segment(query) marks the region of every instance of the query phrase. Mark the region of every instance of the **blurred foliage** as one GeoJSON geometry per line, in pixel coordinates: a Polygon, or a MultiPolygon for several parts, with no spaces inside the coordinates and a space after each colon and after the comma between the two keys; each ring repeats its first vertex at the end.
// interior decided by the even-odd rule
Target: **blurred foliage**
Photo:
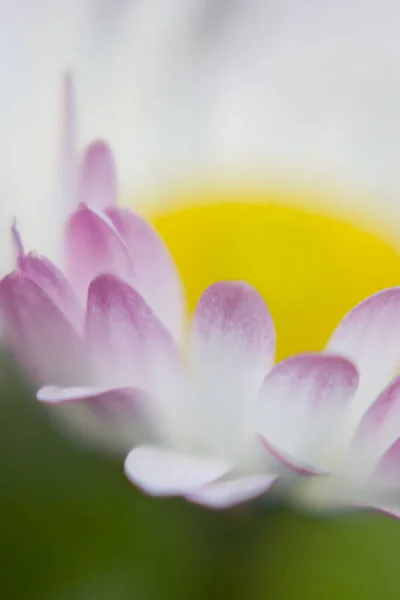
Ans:
{"type": "Polygon", "coordinates": [[[55,427],[46,409],[38,405],[29,389],[23,384],[10,363],[3,360],[1,378],[0,442],[0,499],[1,531],[0,539],[1,597],[8,600],[85,600],[210,599],[214,598],[287,600],[303,598],[386,600],[397,599],[400,595],[400,574],[398,566],[398,553],[400,546],[400,525],[386,516],[362,515],[321,519],[303,516],[281,508],[248,507],[225,513],[209,512],[178,500],[158,500],[143,496],[124,479],[121,462],[81,446],[55,427]]]}

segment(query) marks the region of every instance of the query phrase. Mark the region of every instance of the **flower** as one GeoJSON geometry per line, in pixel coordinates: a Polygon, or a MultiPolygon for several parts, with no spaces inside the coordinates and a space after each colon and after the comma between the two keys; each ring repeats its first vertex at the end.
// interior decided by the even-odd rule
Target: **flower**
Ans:
{"type": "MultiPolygon", "coordinates": [[[[0,301],[10,342],[17,354],[38,380],[47,382],[38,392],[38,399],[49,404],[81,405],[118,431],[118,441],[133,447],[141,436],[145,443],[131,450],[125,462],[127,476],[146,491],[155,495],[182,495],[195,502],[221,508],[249,499],[266,491],[275,480],[274,462],[262,447],[256,435],[259,392],[280,377],[288,381],[287,392],[292,395],[291,383],[299,368],[305,372],[310,397],[320,404],[344,403],[357,387],[357,371],[349,361],[337,356],[302,355],[285,361],[272,369],[275,347],[275,332],[271,316],[261,296],[250,286],[242,282],[218,282],[204,292],[196,309],[189,346],[189,366],[182,360],[174,315],[184,318],[178,292],[179,281],[174,270],[165,268],[169,263],[169,256],[157,237],[139,217],[129,211],[122,213],[114,207],[104,208],[105,215],[117,214],[125,228],[115,229],[111,220],[81,204],[66,224],[67,239],[78,240],[80,268],[67,279],[47,260],[32,254],[20,253],[17,269],[0,282],[0,301]],[[141,295],[141,274],[150,276],[159,273],[149,294],[141,295]],[[87,295],[86,310],[80,310],[84,281],[87,295]],[[157,311],[149,308],[154,299],[159,300],[157,311]],[[124,231],[124,247],[117,231],[124,231]]],[[[329,425],[335,425],[331,411],[329,425]]]]}
{"type": "Polygon", "coordinates": [[[129,452],[125,464],[126,475],[144,490],[155,495],[181,495],[192,501],[217,508],[223,508],[260,495],[272,485],[279,471],[275,458],[265,451],[256,434],[260,391],[282,371],[289,382],[299,367],[306,370],[310,395],[328,404],[338,398],[341,404],[355,391],[358,379],[356,368],[346,359],[336,356],[302,355],[272,367],[275,353],[275,328],[267,306],[258,292],[245,282],[223,281],[213,284],[202,294],[196,309],[186,351],[185,334],[186,317],[181,280],[167,249],[155,231],[133,211],[116,207],[116,180],[113,158],[106,143],[98,140],[87,147],[80,165],[76,168],[71,83],[67,78],[61,197],[68,210],[63,229],[61,255],[65,257],[60,269],[51,261],[32,252],[26,253],[15,223],[12,230],[17,257],[17,268],[0,281],[0,305],[8,343],[40,388],[38,398],[43,402],[80,410],[92,416],[98,432],[129,452]]]}
{"type": "MultiPolygon", "coordinates": [[[[262,415],[259,421],[259,430],[268,448],[290,468],[314,477],[291,481],[286,490],[295,502],[313,509],[337,510],[345,508],[369,507],[400,517],[400,377],[395,376],[400,363],[400,287],[384,290],[364,300],[345,317],[333,333],[325,351],[344,356],[357,366],[360,376],[359,384],[354,395],[338,398],[336,403],[321,403],[321,396],[317,399],[309,392],[304,370],[294,370],[292,378],[288,377],[282,366],[276,368],[275,376],[265,382],[262,392],[262,415]]],[[[289,359],[289,364],[299,359],[289,359]]]]}

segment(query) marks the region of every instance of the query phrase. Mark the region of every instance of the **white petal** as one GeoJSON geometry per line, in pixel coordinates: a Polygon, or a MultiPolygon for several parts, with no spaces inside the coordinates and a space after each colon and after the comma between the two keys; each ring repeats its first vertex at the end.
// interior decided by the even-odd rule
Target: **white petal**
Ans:
{"type": "Polygon", "coordinates": [[[260,496],[266,492],[276,480],[276,475],[253,475],[255,476],[244,477],[239,479],[216,482],[185,496],[187,500],[197,504],[216,509],[226,509],[238,504],[244,503],[260,496]]]}
{"type": "Polygon", "coordinates": [[[83,159],[79,175],[77,195],[78,201],[94,209],[102,210],[109,206],[113,205],[117,199],[117,188],[115,166],[113,155],[108,145],[102,140],[96,140],[87,147],[83,159]]]}
{"type": "Polygon", "coordinates": [[[357,388],[358,376],[356,369],[350,362],[340,357],[311,354],[304,354],[289,358],[275,366],[265,380],[262,388],[259,409],[258,431],[271,447],[276,449],[275,456],[281,454],[284,458],[283,462],[289,464],[293,461],[294,470],[310,470],[323,471],[327,451],[341,423],[345,411],[357,388]]]}
{"type": "Polygon", "coordinates": [[[360,389],[358,395],[360,403],[360,408],[365,410],[395,374],[400,364],[400,287],[395,287],[380,292],[366,299],[352,310],[342,321],[333,334],[327,346],[328,351],[346,356],[358,367],[360,375],[360,389]]]}
{"type": "MultiPolygon", "coordinates": [[[[359,465],[367,473],[376,467],[379,461],[382,461],[386,457],[386,465],[394,465],[393,456],[400,458],[399,449],[397,445],[397,454],[394,455],[396,441],[400,438],[400,377],[396,377],[382,392],[369,408],[362,419],[355,433],[354,439],[350,450],[352,455],[359,465]],[[389,448],[393,449],[391,453],[387,454],[389,448]]],[[[386,470],[382,462],[383,470],[386,470]]]]}
{"type": "Polygon", "coordinates": [[[216,444],[215,451],[226,449],[228,444],[235,453],[245,438],[250,439],[250,435],[254,436],[253,410],[261,384],[273,361],[275,349],[275,329],[270,313],[261,295],[249,285],[243,282],[226,282],[222,281],[210,286],[202,295],[196,309],[192,341],[193,372],[197,386],[199,418],[216,444]]]}
{"type": "Polygon", "coordinates": [[[141,446],[132,450],[127,457],[125,463],[125,473],[130,480],[144,491],[155,496],[167,496],[184,495],[198,488],[206,485],[218,479],[229,471],[229,465],[222,461],[198,457],[150,446],[141,446]]]}

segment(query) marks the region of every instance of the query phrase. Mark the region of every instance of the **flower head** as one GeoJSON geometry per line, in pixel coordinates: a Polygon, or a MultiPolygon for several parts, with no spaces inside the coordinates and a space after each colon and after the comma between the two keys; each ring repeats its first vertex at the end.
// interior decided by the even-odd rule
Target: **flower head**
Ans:
{"type": "Polygon", "coordinates": [[[95,141],[87,147],[80,162],[76,161],[74,107],[71,80],[66,78],[60,195],[63,207],[59,249],[54,262],[33,252],[26,252],[15,222],[11,228],[18,266],[0,282],[0,304],[7,341],[34,381],[40,386],[37,398],[47,404],[63,406],[66,414],[79,411],[79,422],[127,454],[124,470],[131,481],[150,494],[159,496],[178,495],[203,505],[222,508],[262,495],[277,479],[298,497],[315,497],[314,490],[326,489],[330,504],[369,505],[396,514],[398,433],[400,426],[397,407],[400,385],[397,378],[382,392],[399,362],[400,288],[386,290],[364,301],[341,322],[323,354],[297,354],[275,365],[275,325],[261,294],[243,281],[218,281],[202,292],[189,327],[182,283],[169,251],[154,229],[138,214],[118,207],[115,166],[111,151],[105,141],[95,141]]]}

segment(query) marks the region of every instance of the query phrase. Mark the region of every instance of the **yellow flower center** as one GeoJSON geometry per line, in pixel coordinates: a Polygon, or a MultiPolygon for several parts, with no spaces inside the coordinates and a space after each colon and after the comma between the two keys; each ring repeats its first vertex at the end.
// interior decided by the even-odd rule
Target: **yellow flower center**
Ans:
{"type": "Polygon", "coordinates": [[[237,279],[247,281],[260,291],[269,307],[276,325],[278,344],[277,351],[279,359],[298,351],[310,351],[322,349],[334,327],[353,306],[369,295],[381,289],[400,284],[400,256],[389,243],[372,232],[357,225],[295,206],[290,196],[278,197],[273,193],[235,193],[234,201],[227,202],[226,194],[207,192],[207,197],[189,196],[175,199],[173,204],[162,203],[162,210],[152,212],[152,220],[173,254],[183,279],[188,295],[190,309],[193,310],[202,291],[213,282],[223,279],[237,279]]]}

